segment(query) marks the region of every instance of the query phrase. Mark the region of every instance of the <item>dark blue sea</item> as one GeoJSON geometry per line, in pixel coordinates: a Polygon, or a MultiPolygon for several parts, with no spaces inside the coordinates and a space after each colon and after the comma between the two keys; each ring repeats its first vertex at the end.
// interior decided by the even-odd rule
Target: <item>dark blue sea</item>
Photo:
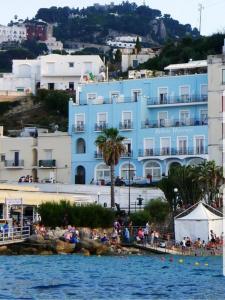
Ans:
{"type": "Polygon", "coordinates": [[[164,257],[155,255],[150,256],[106,257],[85,257],[78,255],[60,255],[56,256],[0,256],[0,299],[90,299],[119,299],[225,299],[225,277],[222,276],[222,258],[218,257],[201,258],[197,257],[173,257],[171,262],[171,257],[167,256],[164,257]]]}

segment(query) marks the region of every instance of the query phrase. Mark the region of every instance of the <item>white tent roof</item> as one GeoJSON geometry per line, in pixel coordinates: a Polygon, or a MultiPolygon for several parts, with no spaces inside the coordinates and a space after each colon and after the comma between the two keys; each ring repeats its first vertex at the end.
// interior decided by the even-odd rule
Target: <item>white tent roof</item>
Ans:
{"type": "Polygon", "coordinates": [[[176,219],[178,220],[219,220],[223,218],[221,217],[220,217],[213,213],[204,206],[202,202],[201,201],[193,211],[192,211],[187,215],[183,217],[179,218],[176,219]]]}
{"type": "Polygon", "coordinates": [[[202,68],[207,67],[207,60],[201,60],[197,61],[190,61],[187,63],[176,64],[172,64],[164,68],[164,70],[174,70],[185,69],[202,68]]]}

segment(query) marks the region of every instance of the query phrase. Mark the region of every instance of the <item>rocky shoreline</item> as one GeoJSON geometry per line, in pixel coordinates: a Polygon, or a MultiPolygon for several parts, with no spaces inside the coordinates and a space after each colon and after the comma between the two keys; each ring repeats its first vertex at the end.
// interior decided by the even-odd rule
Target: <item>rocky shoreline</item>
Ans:
{"type": "Polygon", "coordinates": [[[12,244],[5,246],[0,246],[0,255],[44,255],[67,254],[74,254],[79,253],[85,256],[96,255],[123,255],[140,254],[144,251],[142,251],[133,247],[125,247],[118,243],[113,244],[111,243],[101,243],[100,241],[89,239],[89,229],[80,229],[80,240],[78,243],[74,244],[62,240],[62,237],[66,230],[61,229],[57,228],[58,229],[48,231],[48,236],[44,237],[39,234],[34,234],[30,236],[27,240],[22,243],[12,244]]]}

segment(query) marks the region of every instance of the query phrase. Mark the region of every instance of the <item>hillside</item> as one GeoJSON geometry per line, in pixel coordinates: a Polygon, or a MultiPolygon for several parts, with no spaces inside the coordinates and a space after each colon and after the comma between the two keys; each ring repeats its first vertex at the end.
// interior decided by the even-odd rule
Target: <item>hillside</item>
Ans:
{"type": "Polygon", "coordinates": [[[119,5],[96,5],[81,9],[76,9],[67,7],[59,8],[55,7],[47,8],[40,8],[34,19],[41,19],[47,22],[55,25],[54,30],[54,34],[57,39],[63,41],[65,45],[70,41],[78,42],[104,44],[107,39],[120,35],[130,35],[132,34],[141,36],[144,43],[148,44],[149,46],[162,45],[166,40],[171,39],[176,40],[189,35],[195,38],[199,36],[199,32],[196,28],[192,28],[190,24],[181,24],[169,15],[162,15],[161,10],[152,9],[147,6],[138,6],[134,3],[124,2],[119,5]]]}

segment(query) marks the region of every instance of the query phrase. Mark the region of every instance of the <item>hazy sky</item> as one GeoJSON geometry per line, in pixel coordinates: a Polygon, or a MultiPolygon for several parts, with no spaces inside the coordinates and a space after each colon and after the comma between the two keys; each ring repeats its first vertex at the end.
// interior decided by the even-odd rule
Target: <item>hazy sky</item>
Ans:
{"type": "MultiPolygon", "coordinates": [[[[182,23],[189,23],[195,27],[199,27],[199,15],[198,6],[199,2],[203,4],[204,8],[202,12],[202,34],[208,35],[220,31],[225,31],[225,19],[224,15],[225,9],[225,0],[145,0],[146,4],[153,8],[160,9],[164,13],[169,13],[174,18],[178,20],[182,23]]],[[[111,1],[101,0],[32,0],[0,0],[1,5],[0,8],[0,23],[5,25],[13,18],[15,14],[19,16],[19,18],[33,17],[39,8],[44,7],[56,6],[83,7],[89,6],[95,3],[99,3],[103,4],[112,2],[111,1]]],[[[143,3],[143,0],[137,0],[129,2],[135,2],[139,5],[143,3]]],[[[123,2],[118,0],[114,0],[115,4],[123,2]]]]}

